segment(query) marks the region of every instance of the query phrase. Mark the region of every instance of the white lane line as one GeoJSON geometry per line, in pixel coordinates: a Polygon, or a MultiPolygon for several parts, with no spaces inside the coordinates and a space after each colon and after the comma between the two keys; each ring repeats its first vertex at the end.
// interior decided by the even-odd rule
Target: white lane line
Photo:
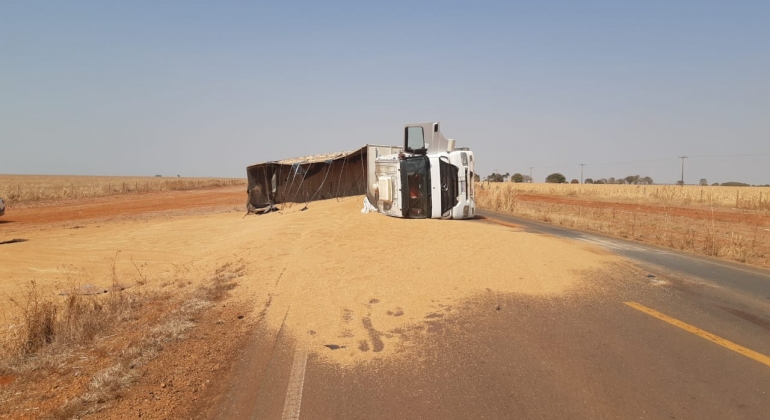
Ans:
{"type": "Polygon", "coordinates": [[[632,245],[616,242],[610,240],[596,239],[594,238],[580,237],[576,239],[586,242],[601,246],[607,248],[615,250],[621,250],[643,252],[655,253],[660,254],[668,254],[668,252],[660,250],[648,249],[632,245]]]}
{"type": "Polygon", "coordinates": [[[307,352],[303,349],[298,348],[295,352],[291,373],[286,395],[282,418],[284,420],[299,420],[302,397],[307,359],[307,352]]]}

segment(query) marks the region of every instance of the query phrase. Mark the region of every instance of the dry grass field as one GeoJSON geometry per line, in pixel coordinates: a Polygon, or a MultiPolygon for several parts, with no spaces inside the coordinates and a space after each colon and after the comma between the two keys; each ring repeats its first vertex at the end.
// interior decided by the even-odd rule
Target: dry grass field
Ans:
{"type": "Polygon", "coordinates": [[[667,206],[702,206],[718,208],[753,210],[770,210],[770,187],[687,186],[659,185],[576,184],[514,183],[509,182],[496,184],[508,191],[524,194],[530,194],[571,197],[588,200],[623,203],[637,203],[667,206]]]}
{"type": "Polygon", "coordinates": [[[185,178],[139,177],[87,176],[10,175],[0,175],[0,196],[10,205],[20,203],[50,200],[61,200],[91,198],[129,193],[140,193],[156,191],[175,191],[241,185],[246,185],[246,180],[239,178],[185,178]]]}
{"type": "Polygon", "coordinates": [[[730,260],[770,267],[770,231],[769,202],[770,188],[736,187],[725,187],[602,185],[485,183],[478,189],[479,208],[508,213],[578,229],[596,232],[730,260]]]}

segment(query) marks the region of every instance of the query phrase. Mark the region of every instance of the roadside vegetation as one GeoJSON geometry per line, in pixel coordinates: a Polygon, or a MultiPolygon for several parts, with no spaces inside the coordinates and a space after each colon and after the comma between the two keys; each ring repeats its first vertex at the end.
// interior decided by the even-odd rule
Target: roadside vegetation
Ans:
{"type": "Polygon", "coordinates": [[[639,185],[600,184],[534,183],[523,183],[507,182],[505,183],[483,183],[508,192],[515,193],[577,198],[594,201],[628,203],[667,206],[702,207],[708,208],[770,211],[770,187],[711,186],[639,185]]]}
{"type": "Polygon", "coordinates": [[[547,222],[577,229],[595,232],[729,260],[770,267],[770,188],[659,186],[561,184],[516,184],[510,183],[483,183],[477,190],[477,200],[480,208],[547,222]]]}
{"type": "Polygon", "coordinates": [[[62,200],[90,198],[123,194],[163,191],[189,190],[241,185],[247,185],[246,179],[237,178],[228,178],[132,177],[71,176],[6,175],[5,175],[0,175],[0,197],[4,198],[7,204],[35,202],[46,200],[62,200]]]}

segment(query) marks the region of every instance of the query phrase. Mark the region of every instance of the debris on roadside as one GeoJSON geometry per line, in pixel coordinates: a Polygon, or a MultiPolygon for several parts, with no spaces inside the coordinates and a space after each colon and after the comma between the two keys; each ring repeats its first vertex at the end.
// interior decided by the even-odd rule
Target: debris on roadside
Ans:
{"type": "Polygon", "coordinates": [[[334,344],[327,344],[324,346],[328,348],[331,350],[336,350],[346,348],[346,346],[342,346],[334,344]]]}

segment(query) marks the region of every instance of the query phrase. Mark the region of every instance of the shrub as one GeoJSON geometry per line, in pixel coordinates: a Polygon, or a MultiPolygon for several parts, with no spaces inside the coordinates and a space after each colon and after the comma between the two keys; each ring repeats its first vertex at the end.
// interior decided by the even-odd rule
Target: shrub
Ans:
{"type": "Polygon", "coordinates": [[[567,178],[563,175],[559,173],[552,173],[546,177],[546,183],[565,183],[567,178]]]}

